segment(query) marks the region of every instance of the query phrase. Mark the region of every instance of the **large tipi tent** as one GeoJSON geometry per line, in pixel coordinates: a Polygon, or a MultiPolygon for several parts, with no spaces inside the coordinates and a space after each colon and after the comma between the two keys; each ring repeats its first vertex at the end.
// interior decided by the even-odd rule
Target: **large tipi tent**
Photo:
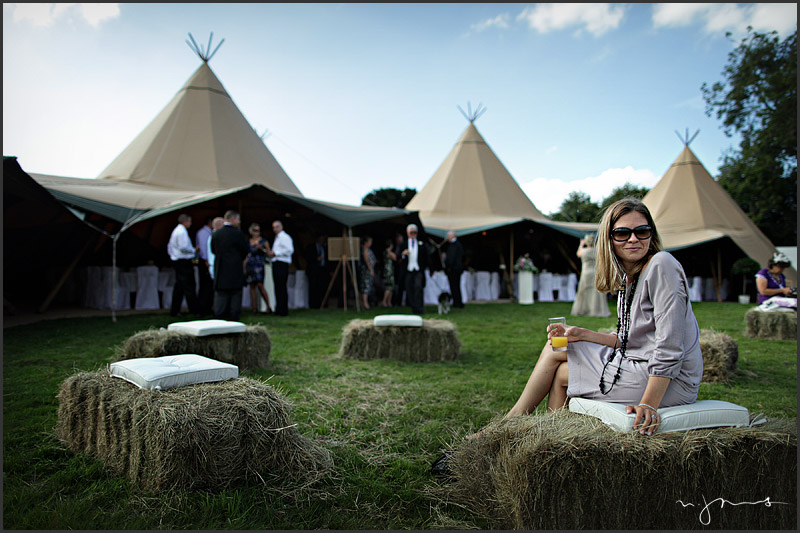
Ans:
{"type": "Polygon", "coordinates": [[[413,197],[406,207],[418,211],[429,233],[443,235],[450,230],[466,235],[527,220],[547,225],[573,235],[582,235],[597,228],[597,224],[555,222],[549,219],[537,209],[476,128],[473,119],[469,124],[443,162],[423,188],[413,197]]]}
{"type": "MultiPolygon", "coordinates": [[[[495,242],[493,246],[504,260],[504,249],[508,249],[511,262],[521,253],[531,253],[533,258],[540,250],[545,256],[534,259],[538,266],[547,268],[553,257],[553,264],[577,270],[574,249],[565,247],[562,241],[565,233],[578,243],[576,238],[597,230],[597,224],[557,222],[551,220],[538,210],[488,144],[474,125],[477,114],[467,116],[469,124],[440,166],[422,189],[407,204],[406,208],[417,211],[428,233],[442,237],[450,230],[455,231],[459,238],[472,236],[478,248],[479,236],[489,234],[494,237],[495,242]],[[553,254],[544,248],[553,248],[553,254]]],[[[487,257],[485,251],[477,256],[487,257]]]]}
{"type": "Polygon", "coordinates": [[[393,234],[412,222],[422,225],[417,214],[409,210],[343,205],[306,198],[298,189],[247,121],[208,64],[209,56],[197,50],[203,62],[166,106],[95,180],[31,173],[26,174],[62,203],[96,226],[102,227],[113,243],[96,254],[94,260],[116,264],[119,250],[123,266],[132,266],[145,260],[166,261],[166,246],[178,210],[189,213],[197,223],[192,231],[207,219],[234,208],[242,214],[243,228],[251,222],[266,224],[280,217],[295,239],[296,259],[303,261],[302,246],[318,235],[338,236],[351,233],[354,226],[374,234],[393,234]]]}
{"type": "MultiPolygon", "coordinates": [[[[730,267],[733,257],[730,253],[725,258],[725,239],[729,238],[741,251],[764,267],[777,249],[718,183],[711,176],[686,143],[684,148],[660,180],[643,199],[654,219],[666,249],[696,258],[700,257],[709,265],[718,290],[725,275],[725,267],[730,267]]],[[[797,278],[794,269],[789,269],[787,276],[797,278]]]]}

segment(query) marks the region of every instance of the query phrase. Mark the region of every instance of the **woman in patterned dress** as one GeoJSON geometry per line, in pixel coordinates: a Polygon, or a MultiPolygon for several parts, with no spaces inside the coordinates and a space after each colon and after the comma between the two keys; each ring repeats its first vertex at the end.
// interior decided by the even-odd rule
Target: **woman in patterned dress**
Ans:
{"type": "Polygon", "coordinates": [[[371,249],[372,242],[372,238],[368,236],[362,240],[362,248],[360,262],[360,289],[362,297],[362,302],[365,309],[370,309],[368,300],[374,291],[373,287],[373,283],[375,272],[376,257],[374,253],[371,249]]]}
{"type": "Polygon", "coordinates": [[[265,263],[270,247],[268,240],[261,235],[260,225],[256,223],[252,223],[249,228],[250,237],[249,242],[250,248],[250,252],[245,260],[245,272],[246,282],[249,286],[251,306],[252,313],[256,313],[258,309],[257,302],[257,289],[267,304],[267,313],[271,312],[268,295],[264,286],[264,281],[265,263]]]}

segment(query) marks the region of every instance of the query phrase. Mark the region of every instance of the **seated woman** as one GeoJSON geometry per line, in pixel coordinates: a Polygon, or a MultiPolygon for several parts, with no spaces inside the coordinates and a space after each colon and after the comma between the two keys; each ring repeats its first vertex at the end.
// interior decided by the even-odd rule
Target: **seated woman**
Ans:
{"type": "Polygon", "coordinates": [[[617,332],[608,334],[595,332],[581,327],[558,324],[548,326],[548,337],[567,335],[569,344],[567,351],[554,351],[548,339],[520,397],[505,417],[531,413],[547,395],[547,408],[554,410],[565,406],[570,397],[581,397],[626,405],[628,414],[635,413],[634,428],[647,435],[655,434],[660,424],[657,408],[695,403],[703,372],[703,363],[699,340],[699,328],[689,300],[689,285],[681,264],[670,254],[662,249],[661,241],[649,211],[639,199],[626,198],[611,205],[605,212],[599,226],[595,286],[602,293],[618,291],[617,332]]]}
{"type": "Polygon", "coordinates": [[[787,256],[780,252],[776,252],[768,262],[767,267],[762,269],[756,273],[756,285],[758,293],[757,303],[760,305],[766,300],[774,296],[787,296],[793,293],[792,289],[786,286],[786,279],[783,272],[791,263],[787,256]]]}

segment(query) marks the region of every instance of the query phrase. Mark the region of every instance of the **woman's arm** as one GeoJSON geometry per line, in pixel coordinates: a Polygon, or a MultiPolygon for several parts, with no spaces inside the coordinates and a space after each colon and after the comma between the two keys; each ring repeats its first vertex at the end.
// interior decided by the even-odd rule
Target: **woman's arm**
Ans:
{"type": "Polygon", "coordinates": [[[566,332],[568,342],[575,342],[584,341],[607,346],[614,348],[619,348],[619,341],[616,333],[605,334],[593,331],[588,329],[575,326],[568,326],[565,330],[558,324],[548,328],[548,337],[555,336],[564,331],[566,332]]]}
{"type": "Polygon", "coordinates": [[[791,294],[791,288],[787,287],[779,288],[767,288],[768,282],[765,278],[757,277],[756,282],[757,289],[760,294],[764,296],[772,296],[780,294],[791,294]]]}

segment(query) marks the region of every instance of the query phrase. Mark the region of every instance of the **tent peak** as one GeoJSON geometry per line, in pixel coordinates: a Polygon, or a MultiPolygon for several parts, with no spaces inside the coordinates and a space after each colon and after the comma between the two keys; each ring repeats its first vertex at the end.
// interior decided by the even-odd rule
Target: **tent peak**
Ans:
{"type": "Polygon", "coordinates": [[[680,133],[676,130],[675,132],[681,142],[682,142],[687,148],[689,145],[699,133],[700,131],[699,129],[693,134],[691,138],[689,138],[689,131],[687,127],[686,129],[686,133],[684,137],[681,137],[680,133]]]}
{"type": "Polygon", "coordinates": [[[187,40],[185,41],[194,52],[206,63],[210,60],[217,51],[224,41],[224,38],[220,41],[214,51],[210,53],[213,34],[211,31],[209,38],[208,44],[206,48],[197,45],[191,33],[188,33],[191,43],[187,40]]]}
{"type": "Polygon", "coordinates": [[[458,108],[462,114],[471,124],[481,116],[486,110],[482,103],[479,103],[474,113],[472,111],[470,102],[468,102],[468,113],[464,111],[461,107],[457,105],[458,108]]]}

